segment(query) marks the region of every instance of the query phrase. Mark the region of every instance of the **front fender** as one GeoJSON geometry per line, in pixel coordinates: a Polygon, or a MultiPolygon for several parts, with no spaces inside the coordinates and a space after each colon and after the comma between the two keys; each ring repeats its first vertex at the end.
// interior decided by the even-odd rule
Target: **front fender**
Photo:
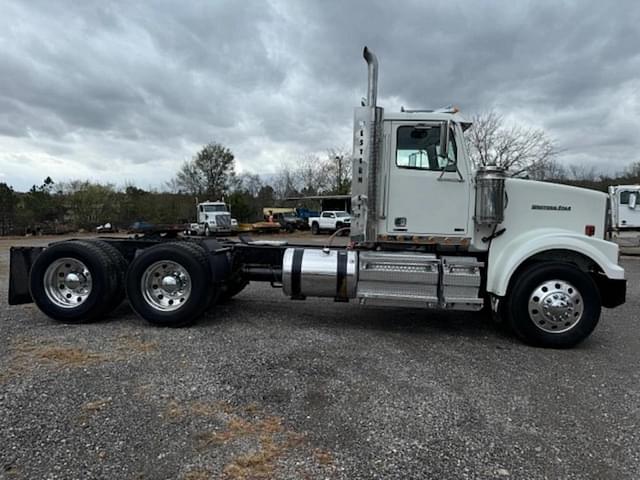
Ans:
{"type": "Polygon", "coordinates": [[[594,261],[608,278],[614,280],[624,280],[624,269],[617,264],[618,258],[618,245],[604,240],[566,231],[560,231],[553,229],[535,229],[511,239],[496,238],[490,247],[487,274],[487,292],[500,296],[506,295],[509,283],[514,273],[521,264],[538,253],[555,250],[573,251],[583,255],[594,261]]]}

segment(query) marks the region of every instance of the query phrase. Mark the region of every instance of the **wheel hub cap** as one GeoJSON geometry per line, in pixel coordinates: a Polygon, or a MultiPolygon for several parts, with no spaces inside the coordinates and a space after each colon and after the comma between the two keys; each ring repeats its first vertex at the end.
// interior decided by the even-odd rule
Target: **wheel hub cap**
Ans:
{"type": "Polygon", "coordinates": [[[61,308],[75,308],[82,304],[88,297],[92,290],[92,279],[90,271],[83,262],[75,258],[65,257],[53,261],[47,268],[44,275],[44,290],[47,297],[52,303],[61,308]]]}
{"type": "Polygon", "coordinates": [[[182,286],[180,281],[179,283],[179,279],[173,276],[166,276],[162,278],[161,284],[163,289],[168,293],[174,293],[180,290],[182,286]]]}
{"type": "Polygon", "coordinates": [[[64,282],[65,286],[70,289],[75,290],[84,283],[86,283],[86,277],[81,273],[75,272],[71,272],[66,275],[64,282]]]}
{"type": "Polygon", "coordinates": [[[147,268],[144,272],[141,279],[141,291],[146,302],[155,309],[163,312],[174,311],[180,308],[190,296],[191,292],[191,279],[186,269],[181,265],[176,262],[170,261],[160,261],[154,263],[147,268]]]}
{"type": "Polygon", "coordinates": [[[573,328],[582,318],[583,310],[583,299],[579,291],[569,282],[562,280],[550,280],[538,286],[533,292],[529,299],[528,310],[530,318],[538,328],[549,333],[563,333],[573,328]]]}

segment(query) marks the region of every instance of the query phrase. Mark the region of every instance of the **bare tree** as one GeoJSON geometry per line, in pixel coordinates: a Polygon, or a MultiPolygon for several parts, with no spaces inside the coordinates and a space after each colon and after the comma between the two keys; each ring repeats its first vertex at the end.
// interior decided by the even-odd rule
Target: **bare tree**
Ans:
{"type": "Polygon", "coordinates": [[[595,165],[571,164],[568,168],[567,178],[570,180],[577,181],[589,182],[593,183],[599,181],[602,176],[598,169],[595,165]]]}
{"type": "Polygon", "coordinates": [[[352,159],[351,155],[341,148],[332,148],[327,150],[327,163],[328,185],[329,193],[338,195],[350,193],[351,189],[352,159]]]}
{"type": "Polygon", "coordinates": [[[527,173],[530,179],[545,181],[553,181],[557,182],[565,180],[570,176],[567,168],[554,159],[550,159],[546,162],[536,164],[531,167],[527,173]]]}
{"type": "Polygon", "coordinates": [[[234,165],[234,156],[229,149],[218,143],[213,142],[204,146],[194,157],[191,161],[185,161],[178,172],[174,182],[170,182],[173,188],[177,187],[184,191],[194,195],[208,195],[212,201],[222,198],[230,189],[235,176],[234,165]]]}
{"type": "Polygon", "coordinates": [[[625,176],[631,178],[636,178],[640,177],[640,161],[635,161],[627,167],[624,171],[620,176],[625,176]]]}
{"type": "Polygon", "coordinates": [[[258,174],[244,173],[237,176],[237,189],[241,190],[247,193],[252,197],[256,197],[260,191],[263,186],[263,182],[258,174]]]}
{"type": "Polygon", "coordinates": [[[540,176],[544,173],[557,153],[556,149],[552,141],[543,130],[523,127],[515,124],[507,125],[502,116],[494,111],[491,111],[474,116],[473,125],[467,132],[467,139],[470,147],[472,161],[479,166],[496,165],[505,168],[510,176],[540,176]]]}
{"type": "Polygon", "coordinates": [[[271,184],[275,198],[281,200],[290,197],[299,195],[297,181],[290,167],[284,163],[282,163],[280,168],[273,178],[271,184]]]}

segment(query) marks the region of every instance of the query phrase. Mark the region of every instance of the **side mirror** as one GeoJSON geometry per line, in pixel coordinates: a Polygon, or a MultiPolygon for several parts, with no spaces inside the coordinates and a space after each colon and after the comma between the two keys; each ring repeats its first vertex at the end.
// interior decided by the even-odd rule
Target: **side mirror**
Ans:
{"type": "Polygon", "coordinates": [[[630,209],[634,209],[636,208],[637,198],[637,194],[635,193],[631,193],[629,197],[629,201],[628,206],[630,209]]]}
{"type": "Polygon", "coordinates": [[[450,125],[450,121],[442,121],[440,127],[440,134],[439,155],[443,158],[448,158],[449,138],[450,125]]]}

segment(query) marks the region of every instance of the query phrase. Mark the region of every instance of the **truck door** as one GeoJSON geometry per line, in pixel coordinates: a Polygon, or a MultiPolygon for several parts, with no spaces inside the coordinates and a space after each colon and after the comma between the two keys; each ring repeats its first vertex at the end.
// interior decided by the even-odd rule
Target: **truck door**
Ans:
{"type": "Polygon", "coordinates": [[[406,122],[391,122],[388,162],[388,192],[385,196],[388,210],[386,214],[388,234],[404,234],[446,236],[466,236],[468,227],[470,176],[465,163],[461,161],[457,166],[461,170],[462,180],[458,174],[454,162],[465,157],[462,152],[463,145],[458,147],[454,133],[457,128],[452,128],[449,135],[449,162],[440,156],[440,123],[426,124],[418,124],[406,122]]]}
{"type": "Polygon", "coordinates": [[[331,212],[324,212],[321,214],[320,223],[320,228],[325,229],[331,229],[335,227],[335,214],[331,212]]]}

